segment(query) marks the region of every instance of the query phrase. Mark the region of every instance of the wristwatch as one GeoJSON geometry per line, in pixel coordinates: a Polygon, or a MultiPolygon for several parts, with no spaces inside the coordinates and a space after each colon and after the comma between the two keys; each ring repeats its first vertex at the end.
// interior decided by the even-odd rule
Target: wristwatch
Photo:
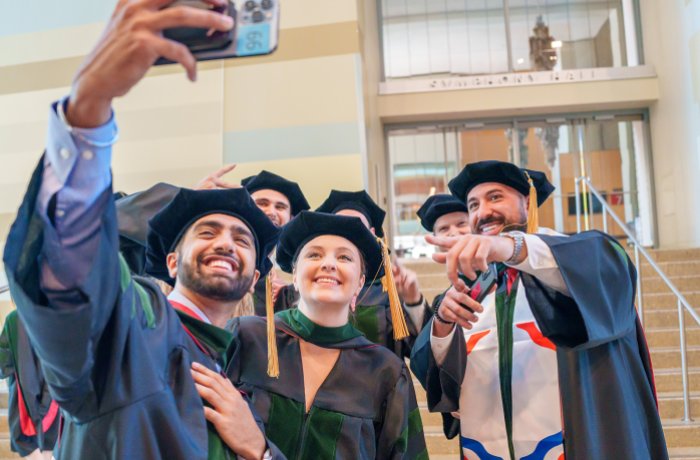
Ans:
{"type": "Polygon", "coordinates": [[[513,253],[509,259],[503,262],[508,265],[512,265],[517,264],[520,258],[525,242],[525,234],[520,231],[512,231],[510,232],[501,233],[500,236],[511,238],[514,242],[514,248],[513,253]]]}

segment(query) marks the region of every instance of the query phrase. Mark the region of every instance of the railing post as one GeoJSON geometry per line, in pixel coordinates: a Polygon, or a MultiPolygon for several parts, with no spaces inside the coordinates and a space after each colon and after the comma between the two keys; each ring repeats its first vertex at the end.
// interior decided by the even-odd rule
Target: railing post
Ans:
{"type": "Polygon", "coordinates": [[[635,265],[638,271],[637,276],[637,301],[638,311],[640,319],[642,326],[644,326],[644,311],[643,306],[642,287],[642,283],[643,269],[640,265],[639,250],[638,244],[634,243],[634,247],[635,265]]]}
{"type": "Polygon", "coordinates": [[[686,341],[685,333],[684,310],[680,298],[677,298],[677,303],[679,319],[679,334],[681,358],[681,366],[683,390],[684,412],[683,422],[692,422],[690,411],[690,401],[689,394],[688,375],[686,341]]]}
{"type": "Polygon", "coordinates": [[[581,233],[581,224],[580,220],[581,216],[580,217],[581,212],[580,211],[581,207],[580,198],[580,189],[579,184],[580,178],[575,178],[575,197],[576,217],[576,221],[577,233],[581,233]]]}
{"type": "Polygon", "coordinates": [[[607,215],[607,209],[608,208],[604,207],[602,209],[603,229],[604,233],[608,234],[607,215]]]}

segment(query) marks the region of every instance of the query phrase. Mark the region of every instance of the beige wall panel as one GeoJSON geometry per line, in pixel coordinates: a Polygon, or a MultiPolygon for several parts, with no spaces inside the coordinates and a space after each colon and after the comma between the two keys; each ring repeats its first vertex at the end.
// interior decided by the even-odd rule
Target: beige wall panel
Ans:
{"type": "Polygon", "coordinates": [[[344,155],[303,158],[239,164],[235,170],[226,176],[226,180],[239,181],[245,177],[258,173],[264,169],[277,173],[291,180],[298,181],[312,208],[317,207],[327,196],[332,188],[344,190],[359,190],[363,188],[362,160],[361,154],[344,155]]]}
{"type": "Polygon", "coordinates": [[[0,55],[0,67],[49,60],[86,55],[90,50],[99,37],[106,23],[99,22],[74,27],[50,30],[33,33],[0,37],[0,47],[3,51],[0,55]]]}
{"type": "Polygon", "coordinates": [[[355,0],[337,0],[333,1],[325,0],[282,0],[281,5],[281,28],[293,28],[348,21],[357,21],[357,6],[355,0]]]}
{"type": "Polygon", "coordinates": [[[49,110],[49,105],[54,101],[65,95],[69,92],[69,87],[58,87],[53,89],[42,90],[25,93],[18,93],[4,94],[0,95],[0,126],[16,123],[37,122],[45,123],[48,118],[49,110]]]}
{"type": "Polygon", "coordinates": [[[361,95],[356,94],[355,63],[355,54],[271,63],[252,66],[245,66],[226,69],[225,82],[225,98],[227,102],[225,109],[225,131],[241,131],[265,128],[327,123],[354,122],[358,120],[358,109],[357,100],[361,95]]]}

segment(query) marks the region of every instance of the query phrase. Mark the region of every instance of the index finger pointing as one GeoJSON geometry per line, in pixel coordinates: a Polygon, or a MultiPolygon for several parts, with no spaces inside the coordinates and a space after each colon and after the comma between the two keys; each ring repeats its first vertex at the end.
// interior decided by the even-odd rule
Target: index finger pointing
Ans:
{"type": "Polygon", "coordinates": [[[219,178],[235,169],[238,165],[234,163],[232,164],[224,165],[224,166],[213,173],[212,176],[215,177],[219,178]]]}

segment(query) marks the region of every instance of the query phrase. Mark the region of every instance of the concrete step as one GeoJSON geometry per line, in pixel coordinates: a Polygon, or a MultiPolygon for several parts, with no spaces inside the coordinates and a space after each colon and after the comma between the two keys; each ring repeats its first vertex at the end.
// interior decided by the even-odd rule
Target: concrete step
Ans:
{"type": "MultiPolygon", "coordinates": [[[[680,368],[668,368],[664,369],[654,369],[654,376],[656,388],[659,394],[668,393],[678,393],[682,392],[682,381],[680,368]]],[[[700,393],[700,368],[690,368],[688,377],[689,389],[692,392],[696,392],[700,393]]]]}
{"type": "MultiPolygon", "coordinates": [[[[669,291],[667,292],[661,292],[655,293],[642,290],[643,296],[643,306],[645,310],[664,308],[670,308],[677,305],[677,297],[669,291]]],[[[688,303],[696,309],[696,311],[699,311],[698,307],[700,304],[700,291],[687,291],[682,293],[688,303]]]]}
{"type": "MultiPolygon", "coordinates": [[[[678,311],[675,305],[664,308],[648,308],[646,303],[643,307],[644,323],[645,329],[665,329],[678,328],[678,311]]],[[[686,325],[686,332],[700,327],[686,311],[684,321],[686,325]]]]}
{"type": "MultiPolygon", "coordinates": [[[[668,276],[683,276],[700,272],[700,261],[696,260],[684,260],[686,261],[668,262],[660,262],[657,264],[662,271],[668,276]]],[[[651,265],[642,262],[640,271],[643,277],[650,276],[657,276],[656,272],[651,265]]]]}
{"type": "MultiPolygon", "coordinates": [[[[659,347],[651,350],[651,358],[654,369],[680,368],[681,362],[680,349],[676,347],[659,347]]],[[[689,346],[687,349],[687,362],[689,367],[700,367],[700,347],[696,346],[689,346]]]]}
{"type": "MultiPolygon", "coordinates": [[[[678,347],[680,343],[679,332],[678,327],[674,328],[650,328],[645,329],[645,333],[649,347],[653,349],[657,347],[678,347]]],[[[690,346],[700,346],[700,327],[687,327],[686,332],[686,344],[690,346]]]]}
{"type": "MultiPolygon", "coordinates": [[[[684,415],[684,406],[682,392],[658,392],[657,395],[659,406],[659,412],[663,420],[680,421],[684,415]]],[[[691,418],[696,417],[700,415],[700,392],[691,392],[690,397],[690,408],[691,418]]],[[[697,445],[700,446],[700,441],[697,445]]]]}
{"type": "Polygon", "coordinates": [[[689,248],[687,249],[656,250],[651,251],[650,254],[656,262],[691,261],[696,261],[700,260],[700,248],[689,248]]]}
{"type": "MultiPolygon", "coordinates": [[[[676,276],[670,279],[674,286],[682,293],[696,291],[700,291],[700,274],[694,274],[690,275],[676,276]]],[[[657,276],[658,277],[644,277],[642,280],[642,293],[665,293],[670,291],[664,280],[657,276]]]]}
{"type": "Polygon", "coordinates": [[[676,460],[700,460],[700,447],[681,447],[679,448],[669,448],[669,454],[670,458],[676,460]]]}

